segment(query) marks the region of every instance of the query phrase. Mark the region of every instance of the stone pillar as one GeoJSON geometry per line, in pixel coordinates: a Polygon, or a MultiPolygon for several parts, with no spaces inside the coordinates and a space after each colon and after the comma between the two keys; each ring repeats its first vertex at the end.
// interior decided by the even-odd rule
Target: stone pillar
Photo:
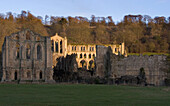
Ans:
{"type": "Polygon", "coordinates": [[[121,45],[122,53],[123,56],[125,53],[125,46],[124,41],[121,45]]]}
{"type": "Polygon", "coordinates": [[[53,46],[54,44],[53,50],[54,48],[54,54],[56,51],[56,46],[55,48],[56,44],[54,43],[56,43],[53,39],[53,46]]]}
{"type": "Polygon", "coordinates": [[[64,56],[68,55],[67,54],[67,38],[65,36],[64,41],[64,56]]]}
{"type": "Polygon", "coordinates": [[[80,54],[78,52],[77,54],[77,58],[80,58],[80,54]]]}
{"type": "Polygon", "coordinates": [[[87,61],[87,67],[86,65],[88,71],[89,67],[89,61],[87,61]]]}

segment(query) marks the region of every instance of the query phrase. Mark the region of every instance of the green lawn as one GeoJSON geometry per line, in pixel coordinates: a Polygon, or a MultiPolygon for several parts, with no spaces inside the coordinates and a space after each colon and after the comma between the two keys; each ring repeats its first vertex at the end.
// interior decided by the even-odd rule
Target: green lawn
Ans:
{"type": "Polygon", "coordinates": [[[170,91],[167,90],[170,88],[164,87],[145,87],[125,86],[103,85],[85,85],[79,84],[81,85],[72,84],[74,85],[54,84],[50,85],[46,84],[42,85],[34,84],[0,84],[0,106],[5,105],[79,105],[97,105],[95,106],[102,105],[126,105],[133,106],[140,105],[144,106],[147,105],[151,105],[155,106],[156,105],[160,106],[165,105],[170,105],[170,91]]]}

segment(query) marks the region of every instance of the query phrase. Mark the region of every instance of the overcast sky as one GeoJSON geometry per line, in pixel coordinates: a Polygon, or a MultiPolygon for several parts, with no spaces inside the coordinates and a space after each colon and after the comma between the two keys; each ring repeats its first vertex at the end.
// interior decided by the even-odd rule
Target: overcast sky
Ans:
{"type": "Polygon", "coordinates": [[[120,21],[123,19],[124,15],[132,14],[137,15],[139,14],[144,15],[149,15],[152,17],[158,16],[162,16],[169,17],[170,15],[170,0],[2,0],[0,3],[0,13],[3,13],[10,12],[19,14],[23,10],[27,11],[28,9],[33,15],[37,16],[41,16],[44,17],[45,15],[54,16],[81,16],[90,18],[92,16],[91,15],[108,17],[106,16],[112,16],[115,22],[120,21]]]}

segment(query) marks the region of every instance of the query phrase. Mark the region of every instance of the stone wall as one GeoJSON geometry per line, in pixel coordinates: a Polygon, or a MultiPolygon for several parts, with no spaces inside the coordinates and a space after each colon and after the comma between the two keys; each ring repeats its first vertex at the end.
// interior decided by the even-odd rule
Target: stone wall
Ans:
{"type": "Polygon", "coordinates": [[[136,77],[139,75],[141,67],[142,68],[144,68],[146,79],[147,84],[156,85],[164,85],[164,81],[166,77],[166,73],[162,70],[165,68],[165,64],[166,56],[162,55],[144,56],[134,56],[122,57],[114,55],[111,53],[109,47],[97,46],[96,65],[96,75],[100,77],[107,77],[109,76],[111,78],[119,78],[122,76],[132,76],[136,77]]]}
{"type": "Polygon", "coordinates": [[[36,82],[40,80],[46,82],[53,81],[52,75],[53,77],[52,63],[52,59],[51,42],[50,37],[46,37],[36,34],[29,30],[24,30],[17,33],[5,37],[4,43],[2,49],[2,53],[3,57],[2,62],[2,67],[3,73],[0,75],[3,75],[2,80],[3,81],[9,81],[9,82],[13,81],[18,80],[22,82],[27,81],[31,81],[36,82]]]}
{"type": "Polygon", "coordinates": [[[74,54],[70,55],[65,56],[67,57],[62,56],[64,57],[60,57],[57,59],[57,63],[55,67],[54,68],[54,76],[53,76],[55,81],[58,82],[71,82],[77,80],[77,68],[78,68],[76,60],[76,55],[74,54]]]}

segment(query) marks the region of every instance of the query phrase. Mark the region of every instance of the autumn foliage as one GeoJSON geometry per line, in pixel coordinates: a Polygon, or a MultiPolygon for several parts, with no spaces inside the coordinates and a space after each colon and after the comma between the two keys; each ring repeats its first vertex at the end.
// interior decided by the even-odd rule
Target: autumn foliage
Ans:
{"type": "Polygon", "coordinates": [[[116,43],[125,42],[126,46],[126,50],[130,53],[156,52],[157,53],[169,53],[170,49],[170,17],[166,18],[167,17],[158,17],[152,18],[147,15],[125,15],[122,21],[115,24],[111,16],[105,17],[97,17],[92,14],[91,19],[84,17],[79,16],[75,17],[67,16],[69,17],[64,17],[50,16],[46,15],[45,20],[40,16],[37,17],[30,13],[31,12],[22,11],[21,14],[13,14],[9,12],[5,14],[0,14],[0,51],[5,36],[6,36],[24,29],[28,29],[32,30],[36,33],[40,34],[44,36],[53,36],[56,32],[61,36],[66,36],[68,39],[68,43],[77,44],[112,44],[116,43]]]}

